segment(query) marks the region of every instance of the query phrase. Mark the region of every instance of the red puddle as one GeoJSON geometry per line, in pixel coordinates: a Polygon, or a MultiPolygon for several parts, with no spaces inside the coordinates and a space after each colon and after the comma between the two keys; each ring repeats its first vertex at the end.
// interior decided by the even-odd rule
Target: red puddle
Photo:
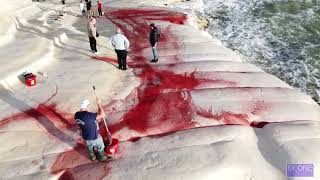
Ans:
{"type": "MultiPolygon", "coordinates": [[[[130,52],[136,58],[132,59],[142,67],[140,71],[133,71],[135,75],[141,79],[143,83],[138,87],[135,96],[130,95],[124,100],[129,102],[131,98],[137,98],[137,104],[125,113],[118,123],[111,124],[109,128],[112,133],[116,133],[125,127],[129,129],[137,132],[141,135],[150,135],[176,131],[195,127],[196,125],[192,118],[196,107],[191,102],[191,95],[189,91],[194,89],[203,83],[208,83],[223,84],[232,87],[236,87],[236,82],[212,78],[195,78],[196,71],[187,75],[173,73],[175,72],[157,70],[148,64],[146,59],[143,54],[143,50],[148,42],[149,28],[149,24],[154,20],[163,20],[178,24],[182,24],[186,21],[186,16],[182,14],[174,14],[160,10],[138,10],[130,9],[128,10],[118,10],[109,12],[106,17],[122,30],[131,42],[131,47],[133,47],[130,52]],[[161,94],[165,92],[172,92],[168,94],[161,94]]],[[[161,48],[167,48],[162,44],[168,44],[176,50],[177,55],[172,57],[172,62],[180,62],[179,53],[182,49],[178,39],[171,32],[171,26],[164,28],[161,34],[161,38],[159,44],[159,51],[161,54],[161,48]]],[[[250,125],[247,114],[237,114],[230,112],[221,112],[221,114],[214,115],[211,113],[209,117],[220,121],[224,124],[239,124],[250,125]]],[[[205,117],[208,116],[208,113],[195,112],[205,117]]],[[[262,110],[262,106],[258,106],[254,111],[258,111],[262,110]]],[[[131,140],[135,141],[137,138],[132,137],[131,140]]],[[[104,58],[100,60],[106,61],[104,58]]]]}
{"type": "MultiPolygon", "coordinates": [[[[183,93],[179,92],[168,95],[161,95],[162,92],[168,89],[183,90],[192,89],[199,85],[200,81],[196,79],[193,75],[187,77],[183,75],[178,75],[168,71],[155,71],[147,62],[148,60],[144,57],[142,51],[145,46],[145,42],[148,42],[150,19],[155,20],[164,20],[174,23],[183,24],[186,19],[186,16],[182,14],[173,13],[161,10],[137,10],[132,9],[128,10],[119,10],[108,13],[107,18],[113,22],[116,26],[120,27],[131,43],[131,47],[135,47],[129,52],[135,55],[134,61],[145,65],[140,71],[135,73],[141,80],[145,81],[147,86],[142,85],[137,88],[137,92],[138,104],[127,112],[119,123],[110,125],[110,129],[111,133],[115,133],[125,127],[143,134],[147,135],[151,133],[161,133],[195,127],[195,123],[192,121],[192,117],[190,113],[192,106],[190,102],[191,98],[190,92],[183,93]],[[138,37],[134,32],[139,32],[138,37]]],[[[179,41],[170,32],[170,28],[165,28],[161,35],[160,44],[170,40],[177,43],[171,43],[179,49],[179,41]]]]}

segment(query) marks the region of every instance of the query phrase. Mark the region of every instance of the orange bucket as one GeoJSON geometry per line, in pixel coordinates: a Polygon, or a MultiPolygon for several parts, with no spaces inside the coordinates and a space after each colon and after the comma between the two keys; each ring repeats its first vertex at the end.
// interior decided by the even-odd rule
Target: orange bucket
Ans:
{"type": "Polygon", "coordinates": [[[118,150],[119,144],[119,140],[114,138],[112,138],[112,143],[108,146],[106,147],[105,152],[107,155],[114,155],[118,150]]]}

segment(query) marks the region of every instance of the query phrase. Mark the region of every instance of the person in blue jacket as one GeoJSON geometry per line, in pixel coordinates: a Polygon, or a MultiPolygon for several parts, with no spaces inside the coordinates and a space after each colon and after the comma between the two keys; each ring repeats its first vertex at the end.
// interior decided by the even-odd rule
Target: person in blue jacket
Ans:
{"type": "Polygon", "coordinates": [[[157,62],[158,60],[158,56],[157,47],[160,37],[160,30],[156,27],[154,23],[151,23],[150,26],[150,38],[149,38],[152,49],[153,55],[153,60],[150,62],[157,62]]]}

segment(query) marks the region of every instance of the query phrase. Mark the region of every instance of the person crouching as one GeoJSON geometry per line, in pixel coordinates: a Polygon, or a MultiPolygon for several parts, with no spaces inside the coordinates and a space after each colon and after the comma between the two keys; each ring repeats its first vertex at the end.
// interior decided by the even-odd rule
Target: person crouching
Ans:
{"type": "Polygon", "coordinates": [[[76,112],[74,117],[81,130],[82,136],[86,143],[87,147],[91,160],[95,161],[97,159],[102,162],[107,160],[111,158],[111,157],[105,155],[104,152],[105,146],[102,138],[98,131],[99,129],[98,123],[104,118],[105,118],[105,114],[101,105],[99,101],[97,101],[98,108],[99,108],[97,113],[89,112],[88,109],[88,105],[90,104],[89,100],[86,100],[86,99],[81,101],[80,106],[80,111],[76,112]],[[96,149],[97,154],[97,158],[96,156],[95,151],[96,149]]]}

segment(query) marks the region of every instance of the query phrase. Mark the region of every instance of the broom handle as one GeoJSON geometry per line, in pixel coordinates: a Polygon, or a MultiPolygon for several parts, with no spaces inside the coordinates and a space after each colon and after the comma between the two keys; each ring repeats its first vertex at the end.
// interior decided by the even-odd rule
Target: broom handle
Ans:
{"type": "MultiPolygon", "coordinates": [[[[108,134],[108,136],[111,136],[111,134],[108,128],[105,118],[103,118],[104,124],[106,128],[106,130],[108,134]]],[[[95,95],[97,102],[98,100],[98,96],[97,98],[96,89],[94,85],[93,88],[95,95]]]]}

